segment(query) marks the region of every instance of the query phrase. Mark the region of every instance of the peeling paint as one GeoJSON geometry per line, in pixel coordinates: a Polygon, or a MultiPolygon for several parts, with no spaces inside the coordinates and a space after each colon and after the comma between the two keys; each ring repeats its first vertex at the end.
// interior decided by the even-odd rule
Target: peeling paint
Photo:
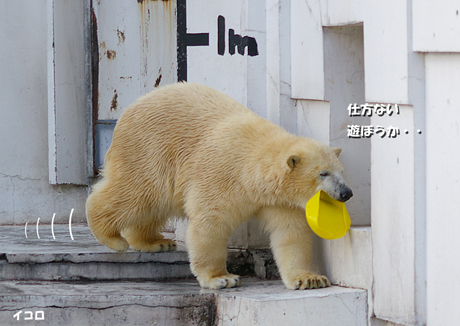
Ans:
{"type": "Polygon", "coordinates": [[[110,109],[112,111],[116,111],[118,107],[118,94],[116,90],[114,90],[114,95],[111,102],[110,109]]]}
{"type": "MultiPolygon", "coordinates": [[[[99,46],[98,53],[99,62],[102,61],[102,55],[106,53],[106,44],[105,42],[101,42],[99,46]]],[[[96,32],[97,34],[97,31],[96,32]]]]}
{"type": "Polygon", "coordinates": [[[106,53],[106,55],[109,60],[117,58],[116,57],[116,51],[114,50],[107,50],[106,53]]]}
{"type": "Polygon", "coordinates": [[[158,76],[155,82],[154,87],[155,88],[159,87],[162,77],[162,71],[161,66],[158,73],[158,76]]]}
{"type": "Polygon", "coordinates": [[[148,72],[148,55],[149,33],[150,17],[151,19],[150,9],[148,5],[144,4],[144,0],[140,2],[138,1],[140,3],[141,23],[141,71],[142,75],[147,76],[148,72]]]}
{"type": "Polygon", "coordinates": [[[119,45],[124,42],[126,38],[125,33],[124,31],[119,31],[121,30],[117,29],[117,36],[119,40],[118,45],[119,45]]]}

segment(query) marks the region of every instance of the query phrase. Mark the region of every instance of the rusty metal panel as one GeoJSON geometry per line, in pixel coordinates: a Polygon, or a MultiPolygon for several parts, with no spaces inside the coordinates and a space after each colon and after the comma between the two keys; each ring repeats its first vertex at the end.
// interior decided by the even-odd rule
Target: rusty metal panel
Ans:
{"type": "Polygon", "coordinates": [[[98,61],[98,68],[96,72],[98,76],[97,91],[97,120],[117,120],[124,109],[140,96],[160,85],[171,83],[177,81],[175,1],[121,0],[99,0],[93,2],[94,17],[96,21],[97,31],[98,61]]]}

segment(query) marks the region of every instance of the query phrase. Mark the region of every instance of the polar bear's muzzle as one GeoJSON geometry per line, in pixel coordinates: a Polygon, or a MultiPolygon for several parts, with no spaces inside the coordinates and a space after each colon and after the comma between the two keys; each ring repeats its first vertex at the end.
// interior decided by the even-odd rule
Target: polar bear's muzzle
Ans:
{"type": "Polygon", "coordinates": [[[317,190],[322,190],[326,192],[329,196],[339,201],[344,202],[348,200],[353,196],[353,192],[344,180],[341,174],[335,173],[337,174],[331,174],[324,178],[317,190]]]}
{"type": "Polygon", "coordinates": [[[344,185],[343,188],[340,189],[339,194],[339,198],[336,199],[340,201],[342,202],[345,202],[350,199],[353,195],[353,193],[351,189],[348,186],[344,185]]]}

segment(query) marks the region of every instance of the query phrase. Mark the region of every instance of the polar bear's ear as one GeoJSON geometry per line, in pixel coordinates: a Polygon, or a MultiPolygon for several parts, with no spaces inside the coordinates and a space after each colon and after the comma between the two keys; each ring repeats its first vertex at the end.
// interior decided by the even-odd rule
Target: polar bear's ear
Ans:
{"type": "Polygon", "coordinates": [[[294,154],[294,155],[289,156],[288,161],[287,159],[287,164],[291,169],[295,168],[298,163],[300,162],[301,158],[298,156],[294,154]]]}
{"type": "Polygon", "coordinates": [[[332,148],[332,149],[336,155],[338,157],[339,157],[342,151],[342,149],[340,148],[332,148]]]}

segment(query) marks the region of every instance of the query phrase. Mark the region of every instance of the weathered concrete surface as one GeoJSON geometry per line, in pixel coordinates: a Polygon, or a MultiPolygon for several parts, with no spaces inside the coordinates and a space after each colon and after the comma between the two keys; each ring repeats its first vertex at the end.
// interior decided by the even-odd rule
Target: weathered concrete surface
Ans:
{"type": "Polygon", "coordinates": [[[72,226],[72,239],[69,232],[68,225],[54,225],[54,240],[50,225],[39,226],[39,233],[37,237],[36,225],[29,225],[27,229],[27,239],[25,235],[25,227],[13,226],[0,226],[0,280],[77,280],[81,279],[98,280],[149,279],[156,280],[192,277],[189,266],[187,251],[182,251],[155,253],[148,253],[133,251],[118,253],[98,243],[87,226],[72,226]]]}
{"type": "Polygon", "coordinates": [[[201,294],[197,282],[181,282],[175,283],[159,283],[151,282],[139,283],[131,282],[91,283],[81,284],[77,283],[29,282],[0,282],[0,294],[2,301],[0,312],[1,325],[67,325],[71,326],[98,325],[211,325],[208,321],[214,321],[216,311],[213,294],[201,294]],[[23,319],[30,315],[28,311],[32,312],[33,321],[23,319]],[[36,316],[40,319],[43,315],[44,320],[34,320],[36,316]],[[21,311],[18,317],[12,317],[21,311]]]}
{"type": "Polygon", "coordinates": [[[260,282],[249,283],[247,288],[232,291],[216,293],[217,316],[216,325],[234,326],[272,325],[301,326],[308,325],[317,326],[321,325],[334,326],[367,326],[367,291],[363,290],[344,288],[335,286],[323,289],[300,291],[287,290],[280,281],[258,281],[260,282]]]}
{"type": "MultiPolygon", "coordinates": [[[[189,265],[188,255],[184,246],[179,244],[178,251],[172,252],[150,253],[140,252],[131,250],[124,253],[115,252],[97,242],[86,225],[72,226],[72,239],[67,225],[54,225],[54,239],[51,225],[39,225],[39,230],[37,235],[36,225],[28,225],[26,239],[25,226],[0,226],[0,280],[137,280],[141,279],[158,280],[186,278],[192,277],[189,265]]],[[[248,276],[258,276],[264,279],[273,279],[280,278],[270,250],[249,250],[229,249],[228,267],[230,272],[248,276]]]]}
{"type": "Polygon", "coordinates": [[[170,282],[124,282],[82,283],[7,281],[0,282],[0,295],[2,299],[0,310],[0,319],[3,325],[28,325],[33,323],[24,320],[26,311],[31,311],[33,316],[44,317],[44,321],[34,320],[33,325],[195,325],[236,325],[240,326],[293,325],[363,326],[367,324],[367,314],[366,291],[336,287],[315,290],[297,291],[287,290],[281,281],[263,281],[252,279],[244,279],[241,288],[214,291],[201,289],[195,280],[185,280],[170,282]],[[19,322],[13,316],[21,310],[19,322]]]}
{"type": "MultiPolygon", "coordinates": [[[[144,253],[133,251],[117,253],[101,245],[95,240],[87,226],[72,226],[73,241],[70,236],[68,225],[55,225],[53,238],[50,225],[41,225],[37,236],[35,226],[28,226],[28,238],[25,237],[24,227],[14,226],[0,226],[0,325],[198,325],[323,325],[358,326],[367,324],[367,291],[336,287],[307,291],[288,291],[281,281],[264,281],[244,277],[241,288],[216,291],[202,290],[194,278],[165,282],[172,279],[191,277],[187,254],[182,246],[178,252],[144,253]],[[159,283],[152,280],[164,280],[159,283]]],[[[278,277],[271,254],[265,251],[229,249],[229,265],[232,271],[245,275],[257,274],[265,278],[278,277]]]]}

